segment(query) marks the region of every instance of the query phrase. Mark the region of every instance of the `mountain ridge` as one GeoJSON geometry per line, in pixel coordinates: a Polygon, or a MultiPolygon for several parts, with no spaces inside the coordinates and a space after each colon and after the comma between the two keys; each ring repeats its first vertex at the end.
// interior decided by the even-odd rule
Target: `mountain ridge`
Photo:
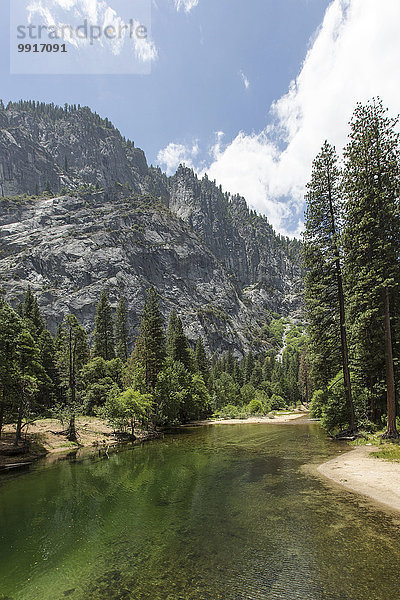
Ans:
{"type": "Polygon", "coordinates": [[[190,169],[181,165],[172,177],[168,177],[157,167],[148,166],[143,151],[121,135],[111,124],[88,109],[21,102],[0,106],[0,189],[3,198],[0,202],[0,261],[1,285],[8,299],[16,303],[30,284],[53,331],[67,312],[76,312],[87,328],[93,320],[96,302],[103,286],[107,288],[114,303],[124,294],[130,306],[129,321],[132,336],[137,333],[138,316],[144,301],[145,290],[153,284],[159,292],[165,318],[174,307],[182,316],[186,331],[193,342],[201,333],[213,352],[231,348],[241,353],[252,347],[267,348],[269,344],[261,332],[273,313],[301,315],[302,293],[299,241],[277,236],[266,218],[249,209],[244,199],[226,193],[206,176],[201,179],[190,169]]]}

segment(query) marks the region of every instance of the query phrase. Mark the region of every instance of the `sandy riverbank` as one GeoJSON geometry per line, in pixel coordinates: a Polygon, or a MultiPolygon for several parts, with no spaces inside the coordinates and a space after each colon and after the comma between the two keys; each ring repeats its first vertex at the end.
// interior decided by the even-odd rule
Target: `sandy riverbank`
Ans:
{"type": "Polygon", "coordinates": [[[248,424],[256,423],[261,424],[277,424],[288,423],[294,420],[306,417],[309,412],[304,410],[293,413],[284,413],[273,416],[255,416],[244,419],[213,419],[201,421],[191,424],[192,425],[234,425],[243,423],[248,424]]]}
{"type": "Polygon", "coordinates": [[[379,448],[372,446],[359,446],[353,450],[345,453],[319,466],[316,471],[331,481],[344,487],[348,490],[365,496],[387,509],[400,511],[400,463],[392,462],[369,456],[371,452],[379,450],[379,448]]]}

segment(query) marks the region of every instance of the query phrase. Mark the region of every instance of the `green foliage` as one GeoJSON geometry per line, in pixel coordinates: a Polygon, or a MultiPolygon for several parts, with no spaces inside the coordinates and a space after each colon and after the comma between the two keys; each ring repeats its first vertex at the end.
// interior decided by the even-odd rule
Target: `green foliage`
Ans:
{"type": "Polygon", "coordinates": [[[394,350],[394,360],[399,361],[399,349],[392,345],[390,326],[385,330],[384,314],[394,327],[398,327],[399,307],[397,299],[400,279],[400,224],[399,201],[400,177],[400,138],[397,132],[398,118],[389,118],[379,99],[374,99],[365,105],[357,104],[351,123],[350,141],[345,150],[344,184],[345,210],[344,244],[347,288],[348,292],[354,369],[359,383],[368,390],[372,417],[377,419],[384,410],[387,402],[390,435],[397,435],[395,420],[395,391],[393,387],[393,361],[391,355],[394,350]]]}
{"type": "Polygon", "coordinates": [[[205,383],[207,383],[210,375],[210,362],[207,355],[204,344],[203,339],[199,337],[196,345],[195,354],[195,366],[196,372],[201,374],[205,383]]]}
{"type": "Polygon", "coordinates": [[[127,318],[127,304],[125,299],[121,297],[117,306],[115,320],[115,348],[116,356],[120,359],[125,362],[127,361],[128,357],[129,349],[128,351],[129,343],[128,337],[127,318]]]}
{"type": "Polygon", "coordinates": [[[310,416],[313,418],[320,419],[322,418],[324,405],[326,404],[326,392],[320,389],[315,391],[312,397],[310,407],[310,416]]]}
{"type": "Polygon", "coordinates": [[[239,413],[240,415],[239,409],[237,406],[228,404],[213,413],[214,418],[231,419],[239,418],[239,413]]]}
{"type": "Polygon", "coordinates": [[[275,341],[279,343],[279,345],[283,345],[283,336],[285,328],[284,322],[280,319],[272,319],[271,324],[270,322],[269,329],[270,333],[275,341]]]}
{"type": "Polygon", "coordinates": [[[105,290],[104,289],[101,293],[96,312],[95,323],[93,356],[101,357],[107,361],[115,358],[114,337],[113,319],[112,314],[112,309],[105,290]]]}
{"type": "Polygon", "coordinates": [[[222,372],[219,377],[211,380],[211,389],[212,403],[214,410],[220,408],[225,405],[240,405],[242,404],[239,385],[237,385],[232,376],[225,372],[222,372]]]}
{"type": "Polygon", "coordinates": [[[172,311],[169,321],[167,332],[166,349],[168,357],[174,361],[182,363],[186,369],[193,371],[193,362],[188,341],[184,333],[181,319],[177,316],[176,311],[172,311]]]}
{"type": "Polygon", "coordinates": [[[102,406],[105,402],[111,390],[117,386],[121,391],[123,386],[122,381],[124,364],[119,358],[108,361],[101,357],[94,357],[88,363],[83,366],[81,375],[82,377],[83,392],[82,396],[85,414],[95,414],[97,408],[102,406]]]}
{"type": "Polygon", "coordinates": [[[254,386],[250,384],[246,384],[241,388],[240,393],[242,401],[243,404],[247,405],[255,398],[256,390],[254,386]]]}
{"type": "Polygon", "coordinates": [[[122,392],[115,384],[111,389],[104,405],[97,413],[106,418],[111,424],[115,431],[125,432],[130,429],[131,436],[134,436],[135,427],[138,421],[143,426],[148,422],[153,403],[153,397],[149,394],[143,394],[137,390],[129,388],[122,392]]]}
{"type": "Polygon", "coordinates": [[[275,394],[273,394],[270,400],[270,406],[271,410],[279,410],[287,407],[287,404],[283,397],[279,395],[275,394]]]}
{"type": "Polygon", "coordinates": [[[247,406],[247,412],[252,415],[260,415],[265,414],[266,410],[265,411],[265,406],[261,399],[259,398],[253,398],[249,403],[247,406]]]}
{"type": "Polygon", "coordinates": [[[161,371],[165,358],[166,353],[165,342],[165,337],[163,329],[163,318],[160,312],[158,294],[154,288],[150,288],[148,292],[143,311],[139,334],[135,344],[134,355],[134,360],[144,368],[146,384],[149,391],[154,390],[157,380],[158,373],[161,371]]]}

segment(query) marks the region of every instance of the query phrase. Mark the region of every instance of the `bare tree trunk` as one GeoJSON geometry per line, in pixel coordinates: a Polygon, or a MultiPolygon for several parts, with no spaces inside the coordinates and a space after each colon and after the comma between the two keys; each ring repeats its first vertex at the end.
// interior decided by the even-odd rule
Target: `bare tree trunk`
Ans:
{"type": "Polygon", "coordinates": [[[72,442],[77,442],[77,436],[75,418],[75,414],[73,414],[70,418],[69,427],[68,425],[67,434],[67,439],[72,442]]]}
{"type": "Polygon", "coordinates": [[[336,228],[331,189],[330,176],[328,170],[329,200],[332,232],[334,243],[335,266],[337,283],[337,287],[339,307],[340,326],[341,346],[342,363],[343,371],[345,395],[350,414],[349,417],[349,429],[353,432],[357,430],[354,406],[352,396],[348,351],[347,338],[345,320],[345,311],[344,300],[343,283],[339,250],[336,237],[336,228]]]}
{"type": "Polygon", "coordinates": [[[338,287],[338,295],[340,311],[340,331],[341,339],[342,359],[345,393],[347,402],[350,412],[349,427],[351,431],[357,431],[354,406],[352,396],[348,351],[346,330],[345,323],[345,314],[343,289],[342,278],[339,259],[337,257],[336,264],[338,287]]]}
{"type": "Polygon", "coordinates": [[[396,409],[395,386],[394,371],[392,345],[390,317],[390,310],[389,289],[386,287],[384,300],[385,310],[384,320],[385,324],[385,351],[386,373],[387,397],[387,428],[383,436],[385,438],[398,438],[399,436],[396,425],[396,409]]]}
{"type": "Polygon", "coordinates": [[[0,438],[1,440],[3,425],[4,421],[5,405],[4,388],[0,383],[0,438]]]}
{"type": "Polygon", "coordinates": [[[23,397],[21,394],[21,397],[18,409],[18,415],[16,427],[16,432],[14,442],[14,446],[18,446],[18,442],[20,441],[21,437],[22,426],[23,408],[24,400],[23,402],[23,397]]]}

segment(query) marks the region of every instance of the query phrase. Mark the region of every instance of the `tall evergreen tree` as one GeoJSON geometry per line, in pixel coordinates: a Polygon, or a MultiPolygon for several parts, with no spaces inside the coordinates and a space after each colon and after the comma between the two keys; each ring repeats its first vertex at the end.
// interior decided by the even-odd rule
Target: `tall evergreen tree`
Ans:
{"type": "Polygon", "coordinates": [[[107,361],[115,358],[114,339],[112,309],[105,290],[103,289],[101,293],[97,308],[95,320],[94,343],[93,356],[98,356],[103,358],[107,361]]]}
{"type": "Polygon", "coordinates": [[[396,427],[395,379],[394,372],[391,322],[394,297],[398,295],[400,278],[399,265],[400,250],[399,161],[399,135],[395,130],[399,119],[389,117],[380,99],[375,99],[365,105],[357,104],[351,124],[350,142],[345,150],[345,161],[344,184],[346,203],[345,252],[347,280],[351,301],[352,338],[357,361],[359,376],[370,390],[371,404],[375,402],[374,396],[379,388],[379,381],[386,381],[387,427],[385,436],[389,438],[399,437],[396,427]]]}
{"type": "Polygon", "coordinates": [[[335,376],[341,364],[343,372],[344,389],[349,413],[349,427],[352,431],[356,429],[355,411],[352,398],[346,326],[339,230],[341,214],[341,202],[340,195],[341,175],[337,166],[337,156],[334,148],[326,141],[313,163],[311,179],[307,187],[306,201],[307,207],[303,257],[307,274],[305,280],[305,292],[307,316],[310,324],[309,329],[310,346],[317,373],[317,378],[324,388],[330,379],[335,376]]]}
{"type": "Polygon", "coordinates": [[[144,368],[146,384],[150,391],[154,390],[158,374],[162,368],[166,353],[163,326],[164,321],[159,308],[159,298],[156,290],[152,287],[148,292],[144,307],[141,321],[139,334],[135,344],[134,355],[135,360],[144,368]]]}
{"type": "Polygon", "coordinates": [[[121,297],[117,306],[115,320],[115,344],[116,356],[122,360],[122,361],[126,362],[128,358],[128,345],[127,314],[127,304],[125,299],[121,297]]]}
{"type": "Polygon", "coordinates": [[[81,405],[82,369],[89,359],[90,353],[86,332],[79,324],[76,316],[71,314],[66,316],[59,332],[59,336],[57,340],[57,363],[66,403],[69,410],[69,425],[67,431],[67,438],[71,441],[77,441],[77,436],[75,422],[76,415],[81,405]]]}
{"type": "Polygon", "coordinates": [[[16,342],[23,330],[23,319],[0,297],[0,436],[1,438],[4,421],[13,404],[17,377],[18,366],[17,362],[18,358],[16,342]]]}
{"type": "Polygon", "coordinates": [[[32,293],[30,285],[25,294],[24,299],[20,307],[20,312],[21,316],[25,319],[32,335],[37,338],[42,332],[45,328],[45,323],[40,311],[36,296],[32,293]]]}
{"type": "Polygon", "coordinates": [[[250,382],[251,376],[255,366],[255,359],[253,354],[250,350],[246,355],[244,360],[244,364],[243,383],[245,384],[250,382]]]}
{"type": "Polygon", "coordinates": [[[210,375],[210,363],[207,355],[202,337],[199,337],[196,344],[195,353],[195,363],[196,371],[201,374],[205,383],[207,383],[210,375]]]}
{"type": "Polygon", "coordinates": [[[166,344],[167,352],[167,356],[173,360],[181,362],[188,370],[192,370],[192,358],[188,341],[184,333],[182,322],[174,310],[173,310],[170,316],[167,332],[167,340],[166,344]]]}
{"type": "Polygon", "coordinates": [[[307,406],[311,397],[312,390],[312,386],[311,369],[309,360],[306,348],[304,348],[300,356],[300,360],[298,378],[299,376],[299,384],[301,391],[303,400],[307,406]]]}
{"type": "Polygon", "coordinates": [[[38,347],[30,332],[24,328],[19,335],[16,341],[16,351],[17,359],[16,364],[17,368],[16,370],[18,386],[18,390],[16,410],[16,431],[14,444],[17,445],[22,436],[23,419],[31,410],[34,398],[38,391],[40,379],[43,372],[40,362],[40,352],[38,347]]]}
{"type": "Polygon", "coordinates": [[[166,335],[166,353],[168,357],[173,358],[175,341],[175,334],[177,326],[177,319],[178,319],[176,311],[172,310],[169,317],[166,335]]]}
{"type": "Polygon", "coordinates": [[[37,342],[38,344],[40,355],[40,363],[44,371],[44,375],[41,382],[39,389],[40,404],[44,406],[51,407],[58,395],[60,382],[56,362],[56,349],[54,340],[49,331],[45,328],[40,335],[37,342]]]}

